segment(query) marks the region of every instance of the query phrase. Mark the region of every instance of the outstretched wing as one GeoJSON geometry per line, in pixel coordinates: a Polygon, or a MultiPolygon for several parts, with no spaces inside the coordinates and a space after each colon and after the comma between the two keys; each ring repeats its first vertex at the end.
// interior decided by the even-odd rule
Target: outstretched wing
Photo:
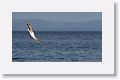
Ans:
{"type": "Polygon", "coordinates": [[[32,38],[38,42],[41,42],[39,41],[41,40],[36,37],[31,24],[26,20],[25,22],[26,22],[28,27],[28,31],[32,38]]]}

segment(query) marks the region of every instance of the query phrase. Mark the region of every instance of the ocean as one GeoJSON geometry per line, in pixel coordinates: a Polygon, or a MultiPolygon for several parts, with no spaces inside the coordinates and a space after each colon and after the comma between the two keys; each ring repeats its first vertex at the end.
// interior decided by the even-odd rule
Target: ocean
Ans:
{"type": "Polygon", "coordinates": [[[12,61],[15,62],[102,62],[102,32],[87,32],[71,31],[73,32],[67,31],[39,31],[35,32],[38,37],[41,38],[42,42],[40,43],[38,43],[34,40],[31,37],[27,31],[13,31],[12,34],[12,61]]]}

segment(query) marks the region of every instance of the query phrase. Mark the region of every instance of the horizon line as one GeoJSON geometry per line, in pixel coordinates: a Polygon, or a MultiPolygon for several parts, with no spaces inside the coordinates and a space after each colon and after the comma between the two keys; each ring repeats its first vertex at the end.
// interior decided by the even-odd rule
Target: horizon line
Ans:
{"type": "MultiPolygon", "coordinates": [[[[82,31],[38,31],[38,30],[35,32],[103,32],[101,31],[94,31],[90,30],[82,31]]],[[[28,31],[22,30],[11,30],[14,31],[23,31],[27,32],[28,31]]]]}

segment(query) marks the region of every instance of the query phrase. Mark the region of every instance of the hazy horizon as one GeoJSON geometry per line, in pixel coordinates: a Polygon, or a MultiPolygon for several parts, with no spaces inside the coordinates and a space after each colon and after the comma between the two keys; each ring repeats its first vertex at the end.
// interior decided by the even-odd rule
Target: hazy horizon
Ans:
{"type": "Polygon", "coordinates": [[[12,21],[13,31],[27,31],[27,27],[25,21],[27,18],[32,25],[34,30],[37,31],[102,31],[102,13],[100,12],[13,12],[12,15],[12,21]]]}

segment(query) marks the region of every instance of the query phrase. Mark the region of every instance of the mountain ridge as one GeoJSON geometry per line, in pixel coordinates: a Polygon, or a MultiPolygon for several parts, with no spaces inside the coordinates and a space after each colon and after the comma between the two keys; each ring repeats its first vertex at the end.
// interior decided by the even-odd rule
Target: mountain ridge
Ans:
{"type": "MultiPolygon", "coordinates": [[[[67,21],[69,22],[61,21],[53,21],[38,19],[29,19],[29,20],[32,25],[34,30],[41,31],[101,31],[102,29],[102,21],[100,20],[92,20],[79,22],[67,21]]],[[[26,20],[20,19],[13,19],[12,21],[13,31],[26,31],[27,27],[25,21],[26,20]]]]}

